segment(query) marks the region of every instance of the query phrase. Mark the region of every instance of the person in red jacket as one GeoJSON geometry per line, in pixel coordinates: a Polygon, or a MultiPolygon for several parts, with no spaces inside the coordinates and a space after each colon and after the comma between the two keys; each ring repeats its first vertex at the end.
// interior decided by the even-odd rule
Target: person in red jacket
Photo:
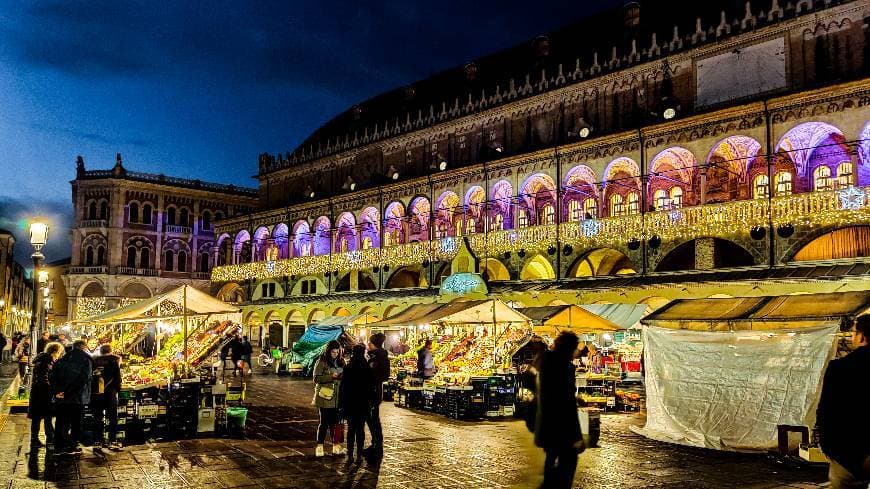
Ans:
{"type": "Polygon", "coordinates": [[[831,489],[867,489],[870,484],[870,425],[859,413],[870,404],[870,390],[865,386],[870,369],[870,315],[863,315],[855,320],[852,330],[852,343],[855,349],[845,357],[833,360],[829,363],[824,376],[822,391],[817,411],[817,427],[819,431],[821,448],[830,460],[829,475],[831,489]]]}

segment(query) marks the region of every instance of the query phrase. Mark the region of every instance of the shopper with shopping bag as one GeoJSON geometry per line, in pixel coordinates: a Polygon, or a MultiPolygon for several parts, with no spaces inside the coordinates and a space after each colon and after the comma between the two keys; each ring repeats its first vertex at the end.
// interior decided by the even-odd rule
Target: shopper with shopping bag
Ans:
{"type": "Polygon", "coordinates": [[[343,435],[343,430],[334,426],[340,424],[339,411],[339,393],[344,364],[341,353],[341,346],[337,341],[333,340],[328,343],[314,367],[313,376],[315,387],[313,403],[319,410],[320,418],[317,433],[315,456],[320,457],[324,456],[324,444],[327,434],[332,433],[333,455],[341,455],[345,453],[341,446],[342,440],[337,440],[337,435],[343,435]]]}

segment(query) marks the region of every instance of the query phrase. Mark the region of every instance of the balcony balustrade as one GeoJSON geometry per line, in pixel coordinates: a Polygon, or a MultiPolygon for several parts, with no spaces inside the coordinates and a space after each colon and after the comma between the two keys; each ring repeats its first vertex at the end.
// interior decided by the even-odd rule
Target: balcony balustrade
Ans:
{"type": "Polygon", "coordinates": [[[146,269],[126,267],[116,267],[116,273],[120,275],[125,275],[148,276],[159,276],[159,271],[152,269],[146,269]]]}
{"type": "Polygon", "coordinates": [[[70,267],[69,272],[71,274],[107,274],[109,269],[105,266],[76,266],[74,267],[70,267]]]}
{"type": "Polygon", "coordinates": [[[171,234],[176,234],[180,235],[191,234],[192,228],[186,226],[170,225],[165,226],[165,232],[171,234]]]}
{"type": "MultiPolygon", "coordinates": [[[[687,239],[697,237],[716,237],[727,238],[749,233],[753,226],[768,226],[771,220],[775,226],[790,224],[794,226],[815,227],[856,225],[870,223],[870,187],[850,187],[842,190],[805,193],[776,197],[712,204],[627,216],[567,222],[557,225],[545,225],[472,234],[468,236],[471,248],[480,257],[497,257],[505,253],[523,250],[529,254],[544,252],[554,243],[569,244],[578,250],[626,244],[630,241],[657,236],[664,241],[687,239]]],[[[299,257],[275,261],[263,261],[216,267],[211,275],[212,281],[224,281],[310,275],[339,271],[368,269],[378,266],[400,267],[429,261],[453,259],[462,238],[449,238],[325,255],[299,257]]]]}
{"type": "Polygon", "coordinates": [[[100,219],[91,219],[87,220],[83,220],[79,221],[78,228],[105,228],[107,225],[107,221],[100,219]]]}

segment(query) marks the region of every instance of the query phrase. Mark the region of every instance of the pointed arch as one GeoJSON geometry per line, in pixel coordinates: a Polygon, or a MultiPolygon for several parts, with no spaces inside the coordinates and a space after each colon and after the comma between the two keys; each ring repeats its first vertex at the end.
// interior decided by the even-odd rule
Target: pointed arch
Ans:
{"type": "Polygon", "coordinates": [[[598,214],[590,212],[590,209],[597,209],[599,196],[599,191],[597,183],[597,177],[591,168],[583,164],[572,167],[563,180],[563,204],[562,217],[563,221],[578,221],[584,218],[594,218],[598,214]]]}
{"type": "Polygon", "coordinates": [[[786,158],[794,164],[798,177],[805,178],[811,174],[815,168],[834,159],[838,161],[849,160],[848,151],[844,144],[844,137],[842,131],[829,123],[815,121],[799,124],[784,134],[777,144],[775,151],[778,157],[786,158]]]}
{"type": "Polygon", "coordinates": [[[466,218],[466,227],[468,232],[479,232],[483,230],[485,225],[483,217],[485,214],[486,191],[482,186],[474,185],[467,190],[465,196],[466,218]]]}
{"type": "Polygon", "coordinates": [[[359,217],[360,231],[360,244],[362,249],[371,248],[376,248],[380,247],[380,233],[379,228],[380,214],[377,208],[373,207],[367,207],[361,212],[359,217]]]}
{"type": "Polygon", "coordinates": [[[241,230],[236,234],[233,247],[234,253],[234,263],[246,263],[252,261],[253,257],[251,253],[251,234],[246,230],[241,230]]]}
{"type": "Polygon", "coordinates": [[[508,268],[499,260],[494,258],[486,258],[482,261],[483,275],[484,279],[488,281],[507,281],[511,279],[510,272],[508,268]]]}
{"type": "Polygon", "coordinates": [[[332,240],[331,237],[331,222],[328,216],[319,216],[314,222],[313,231],[313,241],[312,246],[314,255],[329,255],[332,240]]]}
{"type": "Polygon", "coordinates": [[[755,164],[764,163],[764,159],[759,157],[761,150],[761,143],[755,139],[751,137],[743,135],[736,135],[727,137],[721,140],[712,147],[706,159],[707,165],[721,165],[728,169],[735,174],[740,175],[741,183],[745,183],[749,168],[755,164]]]}
{"type": "Polygon", "coordinates": [[[383,227],[385,236],[383,246],[390,246],[405,243],[405,231],[406,217],[405,208],[402,202],[398,201],[394,201],[387,205],[384,215],[384,222],[383,227]]]}
{"type": "Polygon", "coordinates": [[[312,254],[312,247],[313,241],[309,223],[305,220],[299,220],[294,224],[293,231],[293,248],[292,252],[294,257],[309,256],[312,254]]]}
{"type": "Polygon", "coordinates": [[[255,230],[252,243],[254,258],[255,261],[262,261],[267,259],[267,250],[271,234],[269,228],[262,226],[255,230]]]}
{"type": "Polygon", "coordinates": [[[458,219],[461,223],[461,218],[463,211],[460,198],[455,192],[449,190],[442,193],[436,201],[436,236],[440,237],[453,236],[458,235],[456,225],[458,219]]]}
{"type": "Polygon", "coordinates": [[[340,214],[336,223],[336,233],[335,252],[343,252],[356,250],[358,248],[357,243],[356,220],[354,215],[348,211],[340,214]]]}
{"type": "Polygon", "coordinates": [[[647,205],[652,206],[659,210],[666,208],[678,208],[684,205],[685,196],[692,191],[692,185],[695,167],[697,163],[693,154],[687,149],[680,147],[671,147],[660,152],[651,160],[649,173],[647,196],[648,200],[647,205]]]}
{"type": "Polygon", "coordinates": [[[283,223],[279,223],[274,229],[272,233],[273,239],[278,251],[278,259],[284,259],[289,258],[289,230],[287,224],[283,223]]]}
{"type": "Polygon", "coordinates": [[[417,196],[409,203],[409,241],[424,241],[428,240],[428,233],[431,210],[431,204],[428,198],[424,196],[417,196]]]}
{"type": "Polygon", "coordinates": [[[490,230],[513,229],[513,205],[514,195],[513,188],[510,182],[506,180],[500,180],[493,185],[491,192],[491,207],[489,211],[490,226],[490,230]]]}
{"type": "Polygon", "coordinates": [[[528,176],[520,188],[520,201],[524,207],[519,211],[528,213],[525,219],[529,225],[551,224],[555,222],[547,222],[550,214],[546,209],[554,209],[556,200],[556,185],[552,178],[548,175],[543,173],[538,173],[528,176]]]}

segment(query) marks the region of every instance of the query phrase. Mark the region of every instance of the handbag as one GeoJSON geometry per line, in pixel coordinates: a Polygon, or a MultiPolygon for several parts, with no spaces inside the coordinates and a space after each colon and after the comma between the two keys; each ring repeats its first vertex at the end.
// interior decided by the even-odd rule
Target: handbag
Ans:
{"type": "Polygon", "coordinates": [[[344,422],[339,422],[332,426],[332,442],[335,444],[340,444],[344,442],[344,422]]]}
{"type": "Polygon", "coordinates": [[[332,400],[335,394],[334,386],[320,385],[318,392],[318,396],[322,399],[327,401],[332,400]]]}

